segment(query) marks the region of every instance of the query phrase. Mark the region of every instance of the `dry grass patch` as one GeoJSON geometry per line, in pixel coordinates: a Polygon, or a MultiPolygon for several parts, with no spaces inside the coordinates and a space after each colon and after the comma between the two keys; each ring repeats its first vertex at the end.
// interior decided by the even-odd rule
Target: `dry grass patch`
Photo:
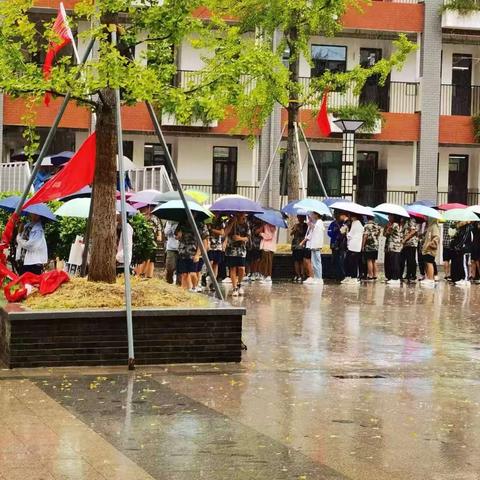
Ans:
{"type": "MultiPolygon", "coordinates": [[[[72,278],[70,282],[63,285],[51,295],[43,296],[36,292],[29,296],[25,302],[25,306],[33,310],[53,310],[76,309],[105,308],[121,308],[125,307],[124,296],[124,281],[121,276],[114,285],[100,282],[89,282],[83,278],[72,278]]],[[[141,279],[132,277],[132,305],[137,308],[144,307],[205,307],[209,305],[209,299],[205,296],[188,292],[175,285],[171,285],[160,279],[141,279]]]]}

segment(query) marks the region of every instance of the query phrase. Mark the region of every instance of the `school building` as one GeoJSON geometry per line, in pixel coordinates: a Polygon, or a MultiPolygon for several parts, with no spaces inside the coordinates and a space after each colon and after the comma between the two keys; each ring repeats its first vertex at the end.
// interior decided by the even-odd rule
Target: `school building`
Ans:
{"type": "MultiPolygon", "coordinates": [[[[379,87],[374,78],[367,83],[360,94],[331,92],[330,107],[375,102],[383,113],[384,121],[373,134],[358,134],[352,178],[346,179],[342,172],[342,140],[340,132],[326,138],[321,135],[310,106],[301,110],[301,119],[318,168],[330,197],[346,195],[349,182],[354,184],[354,195],[357,202],[373,205],[386,201],[409,203],[417,199],[425,199],[480,204],[480,158],[475,127],[480,110],[480,11],[458,12],[453,5],[445,8],[443,0],[392,0],[374,1],[358,10],[352,8],[342,19],[344,31],[335,38],[311,37],[312,66],[303,60],[300,66],[301,81],[307,85],[311,78],[327,70],[346,71],[359,64],[368,66],[391,54],[395,38],[402,32],[418,45],[417,51],[411,54],[400,71],[392,71],[385,85],[379,87]]],[[[278,107],[252,147],[244,136],[231,134],[232,119],[210,124],[179,125],[174,117],[164,115],[161,121],[182,182],[190,187],[205,190],[215,195],[237,193],[255,198],[280,135],[286,113],[278,107]]],[[[123,124],[125,132],[125,153],[139,168],[131,174],[138,188],[155,187],[158,170],[165,164],[165,153],[153,133],[153,128],[145,107],[123,108],[123,124]]],[[[2,96],[0,100],[0,175],[5,179],[17,152],[23,148],[22,121],[26,106],[23,100],[2,96]]],[[[52,148],[52,153],[76,149],[86,137],[92,120],[89,112],[72,104],[68,108],[52,148]]],[[[186,41],[176,47],[177,74],[175,80],[180,87],[191,82],[202,67],[201,53],[186,41]]],[[[281,196],[281,159],[277,158],[267,183],[268,202],[277,207],[281,196]]],[[[309,195],[318,197],[322,194],[312,163],[306,161],[307,153],[303,144],[301,150],[304,180],[309,195]]],[[[45,138],[61,100],[57,98],[49,108],[40,107],[38,117],[41,135],[45,138]]],[[[32,14],[40,19],[55,15],[57,0],[38,0],[32,14]]],[[[67,9],[73,6],[74,0],[65,2],[67,9]]],[[[0,181],[0,189],[6,189],[6,185],[0,181]]]]}

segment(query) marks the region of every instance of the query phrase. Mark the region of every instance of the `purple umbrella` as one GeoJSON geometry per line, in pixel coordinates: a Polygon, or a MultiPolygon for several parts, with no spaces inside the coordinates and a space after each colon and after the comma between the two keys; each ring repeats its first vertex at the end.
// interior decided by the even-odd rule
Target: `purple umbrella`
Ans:
{"type": "Polygon", "coordinates": [[[218,200],[211,205],[210,210],[214,212],[229,213],[239,213],[237,212],[257,214],[264,213],[264,209],[257,203],[247,198],[239,196],[231,196],[227,197],[224,197],[218,200]]]}

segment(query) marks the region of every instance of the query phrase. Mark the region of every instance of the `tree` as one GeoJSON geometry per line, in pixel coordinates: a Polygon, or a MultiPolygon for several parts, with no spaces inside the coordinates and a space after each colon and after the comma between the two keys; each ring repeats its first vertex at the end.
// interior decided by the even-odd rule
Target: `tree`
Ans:
{"type": "Polygon", "coordinates": [[[366,80],[371,76],[378,76],[380,84],[384,83],[392,68],[401,68],[408,54],[417,47],[401,34],[394,43],[395,51],[390,58],[381,60],[370,68],[356,67],[348,72],[336,73],[328,71],[319,77],[312,78],[308,86],[301,83],[299,77],[299,63],[302,55],[311,63],[309,42],[312,35],[331,37],[342,31],[341,19],[347,8],[358,8],[358,2],[353,0],[205,0],[204,4],[209,8],[214,35],[207,41],[206,36],[203,43],[217,53],[207,61],[204,77],[207,81],[224,76],[222,81],[234,83],[234,76],[240,86],[244,74],[250,78],[248,91],[235,89],[232,101],[236,108],[242,126],[253,132],[262,127],[277,102],[288,111],[288,135],[286,152],[288,169],[288,195],[290,200],[298,199],[299,181],[294,124],[299,121],[299,112],[302,107],[320,101],[324,91],[344,91],[352,85],[355,93],[359,94],[366,80]],[[274,43],[274,39],[279,33],[281,40],[274,43]]]}
{"type": "MultiPolygon", "coordinates": [[[[172,85],[175,68],[172,46],[180,43],[184,36],[200,30],[204,27],[192,14],[198,3],[194,0],[167,0],[160,2],[145,0],[81,0],[76,4],[74,17],[69,20],[74,30],[81,21],[86,28],[80,36],[85,41],[93,37],[97,40],[98,52],[82,67],[77,66],[71,54],[58,57],[50,79],[45,81],[42,75],[42,66],[37,60],[46,49],[50,40],[56,40],[52,31],[53,19],[39,23],[30,12],[34,0],[10,0],[0,4],[0,91],[14,97],[26,97],[32,106],[40,104],[45,92],[50,92],[55,96],[65,96],[69,90],[78,104],[95,112],[97,120],[97,165],[94,181],[92,244],[89,280],[114,283],[115,279],[116,228],[115,209],[116,165],[115,88],[121,89],[123,105],[132,105],[144,101],[152,102],[157,108],[172,112],[180,119],[187,120],[195,114],[211,120],[222,116],[226,106],[220,102],[213,102],[199,91],[184,91],[172,85]],[[139,60],[127,55],[132,49],[147,46],[139,60]],[[111,43],[111,33],[115,28],[121,39],[121,49],[111,43]]],[[[34,127],[35,117],[29,114],[25,136],[35,139],[31,132],[34,127]]],[[[30,145],[32,151],[36,145],[30,145]]]]}

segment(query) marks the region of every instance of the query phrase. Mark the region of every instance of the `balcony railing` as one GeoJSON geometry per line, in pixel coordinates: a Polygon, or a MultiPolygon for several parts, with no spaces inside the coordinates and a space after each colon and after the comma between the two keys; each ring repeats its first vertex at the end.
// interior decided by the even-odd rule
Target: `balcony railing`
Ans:
{"type": "Polygon", "coordinates": [[[128,172],[131,182],[133,190],[138,191],[148,189],[154,189],[163,192],[169,191],[173,189],[170,179],[164,166],[154,166],[150,167],[144,167],[134,170],[128,172]]]}
{"type": "MultiPolygon", "coordinates": [[[[360,95],[353,94],[353,87],[351,87],[344,92],[329,92],[329,109],[331,110],[348,105],[357,105],[371,102],[379,104],[380,110],[395,113],[414,113],[419,110],[418,102],[419,100],[419,84],[414,82],[393,82],[387,84],[383,87],[374,85],[369,87],[360,95]]],[[[300,81],[306,93],[309,89],[311,77],[301,77],[300,81]]],[[[308,103],[307,108],[317,107],[322,99],[320,94],[308,103]]]]}
{"type": "Polygon", "coordinates": [[[473,205],[480,205],[480,192],[463,192],[463,195],[456,193],[454,199],[450,196],[448,191],[439,191],[437,195],[437,201],[439,205],[452,202],[459,203],[465,203],[470,206],[473,205]]]}
{"type": "MultiPolygon", "coordinates": [[[[174,85],[183,89],[184,90],[188,90],[196,87],[200,85],[204,79],[205,76],[203,72],[199,71],[189,70],[177,70],[174,81],[174,85]]],[[[256,84],[253,79],[246,75],[241,75],[240,83],[244,85],[246,92],[247,93],[251,92],[256,84]]]]}
{"type": "Polygon", "coordinates": [[[476,85],[470,86],[466,86],[447,84],[441,84],[441,98],[440,115],[450,115],[473,116],[480,114],[480,86],[476,85]]]}
{"type": "Polygon", "coordinates": [[[31,175],[30,167],[28,162],[10,162],[8,163],[0,163],[0,192],[14,192],[23,191],[27,185],[31,175]]]}

